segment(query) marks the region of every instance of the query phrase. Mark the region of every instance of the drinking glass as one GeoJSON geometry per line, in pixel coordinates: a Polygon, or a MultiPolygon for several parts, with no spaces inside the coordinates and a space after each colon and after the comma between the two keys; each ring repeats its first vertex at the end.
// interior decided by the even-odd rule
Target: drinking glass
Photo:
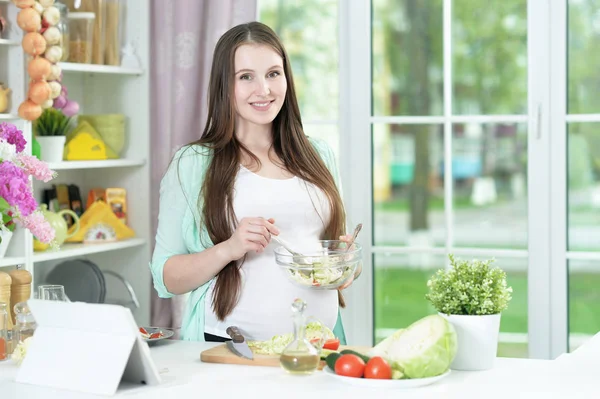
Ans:
{"type": "Polygon", "coordinates": [[[42,300],[64,301],[68,301],[64,290],[64,286],[60,285],[40,285],[38,288],[38,298],[42,300]]]}

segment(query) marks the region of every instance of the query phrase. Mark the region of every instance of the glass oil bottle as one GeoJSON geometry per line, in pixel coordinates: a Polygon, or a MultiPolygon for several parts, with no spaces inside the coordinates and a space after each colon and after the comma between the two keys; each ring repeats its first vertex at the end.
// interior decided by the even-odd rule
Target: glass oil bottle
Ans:
{"type": "Polygon", "coordinates": [[[317,348],[306,339],[305,334],[305,322],[304,311],[307,305],[302,299],[296,299],[292,304],[292,311],[294,330],[294,340],[285,348],[280,356],[280,363],[282,368],[291,374],[311,374],[318,368],[320,361],[320,354],[317,348]]]}

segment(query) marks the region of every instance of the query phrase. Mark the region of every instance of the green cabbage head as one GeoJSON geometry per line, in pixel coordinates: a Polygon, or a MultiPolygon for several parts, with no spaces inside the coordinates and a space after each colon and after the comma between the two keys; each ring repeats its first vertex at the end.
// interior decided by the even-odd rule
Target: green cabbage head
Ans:
{"type": "Polygon", "coordinates": [[[417,321],[405,329],[399,330],[374,347],[367,355],[372,356],[380,356],[387,360],[395,372],[403,378],[424,378],[437,376],[443,374],[449,369],[457,351],[457,339],[456,332],[451,323],[441,316],[437,315],[430,315],[417,321]]]}

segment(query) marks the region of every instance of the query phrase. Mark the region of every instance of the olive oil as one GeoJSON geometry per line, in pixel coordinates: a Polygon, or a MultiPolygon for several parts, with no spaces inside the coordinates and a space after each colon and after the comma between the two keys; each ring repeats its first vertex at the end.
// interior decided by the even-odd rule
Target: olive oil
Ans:
{"type": "Polygon", "coordinates": [[[281,367],[289,373],[294,374],[311,374],[318,368],[320,360],[320,354],[318,349],[310,342],[306,338],[304,333],[305,325],[304,311],[306,308],[306,302],[301,299],[296,299],[292,304],[292,311],[294,330],[294,339],[282,352],[280,356],[280,361],[281,367]]]}
{"type": "Polygon", "coordinates": [[[306,353],[306,351],[289,351],[281,355],[280,360],[281,367],[291,374],[311,374],[317,369],[320,361],[320,356],[315,354],[306,353]]]}

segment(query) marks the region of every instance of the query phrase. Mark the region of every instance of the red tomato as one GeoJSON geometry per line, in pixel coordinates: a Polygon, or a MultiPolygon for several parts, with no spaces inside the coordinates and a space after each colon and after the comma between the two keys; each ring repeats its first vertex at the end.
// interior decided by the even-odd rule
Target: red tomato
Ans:
{"type": "Polygon", "coordinates": [[[323,349],[331,350],[335,350],[334,351],[338,349],[340,345],[340,340],[336,338],[332,339],[327,339],[323,346],[323,349]]]}
{"type": "Polygon", "coordinates": [[[350,377],[361,378],[363,375],[365,368],[365,362],[359,357],[353,354],[345,354],[340,356],[335,363],[335,373],[338,375],[350,377]]]}
{"type": "Polygon", "coordinates": [[[365,366],[364,375],[365,378],[376,379],[391,379],[392,375],[392,371],[390,366],[384,358],[376,356],[370,359],[365,366]]]}
{"type": "Polygon", "coordinates": [[[143,334],[148,334],[148,333],[143,327],[139,327],[139,331],[143,334]]]}

